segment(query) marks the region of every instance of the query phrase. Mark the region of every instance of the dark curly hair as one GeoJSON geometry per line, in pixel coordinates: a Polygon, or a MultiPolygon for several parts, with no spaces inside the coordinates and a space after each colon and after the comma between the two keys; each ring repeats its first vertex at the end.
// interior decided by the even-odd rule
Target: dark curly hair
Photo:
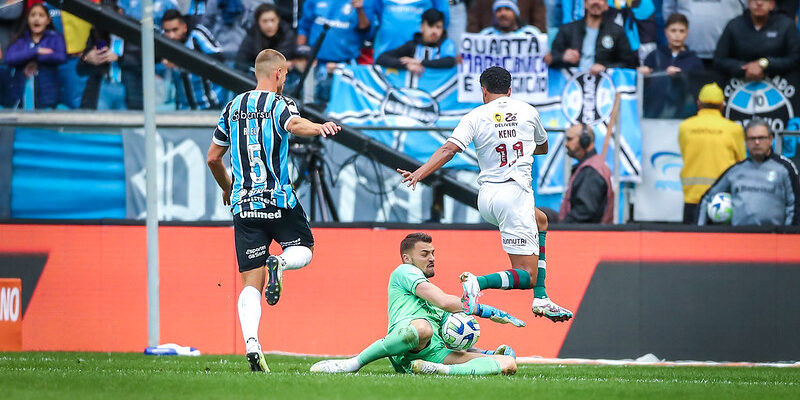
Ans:
{"type": "Polygon", "coordinates": [[[498,66],[492,66],[483,71],[480,77],[480,83],[489,93],[498,94],[503,94],[507,93],[511,85],[511,74],[503,68],[498,66]]]}

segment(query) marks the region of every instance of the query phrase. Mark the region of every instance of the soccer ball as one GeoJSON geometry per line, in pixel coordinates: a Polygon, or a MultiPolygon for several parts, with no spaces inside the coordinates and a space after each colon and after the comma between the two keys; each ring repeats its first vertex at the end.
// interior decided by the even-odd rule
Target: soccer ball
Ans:
{"type": "Polygon", "coordinates": [[[448,348],[456,350],[466,350],[472,347],[477,341],[480,335],[480,327],[475,318],[462,312],[450,314],[444,321],[441,328],[441,336],[448,348]]]}
{"type": "Polygon", "coordinates": [[[731,195],[728,193],[722,192],[714,195],[707,207],[707,213],[709,218],[715,223],[725,224],[730,223],[733,214],[731,195]]]}

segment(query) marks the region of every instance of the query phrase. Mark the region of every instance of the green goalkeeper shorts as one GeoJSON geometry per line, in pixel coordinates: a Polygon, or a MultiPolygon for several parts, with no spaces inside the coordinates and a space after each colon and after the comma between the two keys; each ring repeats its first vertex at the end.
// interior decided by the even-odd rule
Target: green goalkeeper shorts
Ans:
{"type": "MultiPolygon", "coordinates": [[[[439,323],[427,319],[433,330],[433,334],[428,345],[420,351],[415,353],[409,352],[398,356],[388,357],[397,372],[411,373],[411,364],[414,360],[421,359],[427,361],[438,363],[443,363],[445,358],[454,351],[448,348],[440,335],[441,329],[439,323]]],[[[412,320],[402,323],[398,323],[392,331],[408,326],[412,320]]]]}

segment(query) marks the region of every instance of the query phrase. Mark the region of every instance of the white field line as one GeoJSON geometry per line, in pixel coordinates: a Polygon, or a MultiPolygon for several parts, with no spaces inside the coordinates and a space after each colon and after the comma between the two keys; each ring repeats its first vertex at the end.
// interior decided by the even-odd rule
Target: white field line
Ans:
{"type": "Polygon", "coordinates": [[[788,363],[767,363],[745,362],[726,362],[704,361],[656,361],[652,362],[646,361],[624,360],[593,359],[571,358],[564,358],[518,357],[516,360],[518,364],[547,364],[570,365],[603,365],[626,366],[663,366],[678,367],[682,366],[695,367],[769,367],[792,368],[800,368],[800,362],[788,363]]]}

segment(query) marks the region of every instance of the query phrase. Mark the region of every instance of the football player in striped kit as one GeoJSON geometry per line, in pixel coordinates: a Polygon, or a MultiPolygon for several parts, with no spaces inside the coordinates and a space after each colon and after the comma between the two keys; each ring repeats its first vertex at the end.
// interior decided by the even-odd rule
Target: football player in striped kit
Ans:
{"type": "Polygon", "coordinates": [[[332,136],[342,129],[332,121],[318,124],[301,117],[294,102],[282,95],[287,69],[285,56],[275,50],[267,49],[257,55],[255,63],[256,88],[238,95],[226,105],[222,112],[208,152],[208,164],[215,179],[223,191],[223,203],[232,207],[236,251],[243,287],[238,299],[238,312],[251,370],[269,372],[258,339],[258,330],[261,314],[260,296],[266,282],[265,296],[268,304],[273,305],[278,302],[281,292],[283,271],[302,268],[311,261],[314,242],[306,214],[298,201],[290,180],[288,162],[289,134],[300,136],[332,136]],[[284,249],[280,255],[269,255],[269,246],[274,239],[284,249]],[[231,148],[231,174],[226,171],[221,157],[231,148]]]}

